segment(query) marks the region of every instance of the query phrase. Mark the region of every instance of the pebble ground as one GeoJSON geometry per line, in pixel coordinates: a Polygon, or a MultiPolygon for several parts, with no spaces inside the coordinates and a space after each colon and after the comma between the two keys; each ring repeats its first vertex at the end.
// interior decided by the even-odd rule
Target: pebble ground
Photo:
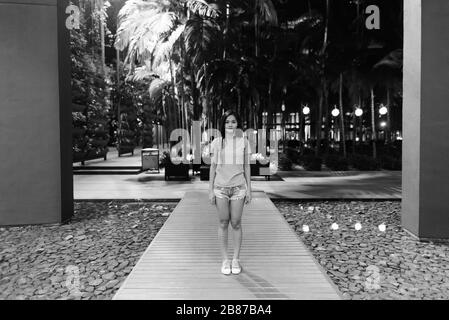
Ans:
{"type": "Polygon", "coordinates": [[[75,213],[71,221],[63,225],[0,228],[0,299],[13,300],[55,299],[98,300],[111,299],[175,207],[176,203],[127,203],[115,202],[75,202],[75,213]]]}
{"type": "MultiPolygon", "coordinates": [[[[22,299],[27,300],[57,299],[110,300],[175,207],[177,203],[125,202],[118,201],[106,202],[75,202],[75,213],[71,221],[63,225],[0,228],[0,300],[22,299]]],[[[378,201],[322,201],[318,202],[274,201],[276,205],[287,221],[346,299],[364,300],[391,299],[449,299],[449,244],[419,242],[400,227],[400,202],[378,201]],[[385,225],[385,231],[379,230],[379,225],[385,225]]]]}
{"type": "Polygon", "coordinates": [[[401,299],[426,300],[449,299],[449,245],[444,243],[420,242],[401,228],[400,217],[401,206],[399,202],[380,201],[366,202],[351,201],[305,202],[282,201],[275,204],[287,221],[342,293],[345,298],[358,300],[401,299]],[[379,230],[379,225],[385,225],[385,231],[379,230]],[[354,227],[359,223],[358,230],[354,227]]]}

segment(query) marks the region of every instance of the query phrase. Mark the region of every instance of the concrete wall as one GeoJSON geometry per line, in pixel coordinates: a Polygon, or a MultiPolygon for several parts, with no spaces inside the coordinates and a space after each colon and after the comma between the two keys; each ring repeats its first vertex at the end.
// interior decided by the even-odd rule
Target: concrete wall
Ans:
{"type": "Polygon", "coordinates": [[[0,1],[0,174],[0,225],[10,225],[52,223],[60,222],[70,217],[73,211],[73,188],[71,168],[70,65],[68,46],[68,31],[64,29],[66,1],[47,0],[29,1],[0,1]]]}
{"type": "Polygon", "coordinates": [[[449,239],[449,93],[449,1],[445,0],[422,1],[418,0],[404,0],[405,11],[404,20],[404,81],[403,126],[404,134],[403,157],[403,203],[402,222],[404,227],[422,239],[449,239]]]}
{"type": "Polygon", "coordinates": [[[420,115],[421,99],[421,0],[404,0],[404,66],[403,73],[404,77],[403,86],[403,131],[402,184],[402,225],[414,234],[418,235],[419,217],[419,192],[420,178],[419,174],[420,166],[420,132],[419,128],[421,119],[420,115]]]}

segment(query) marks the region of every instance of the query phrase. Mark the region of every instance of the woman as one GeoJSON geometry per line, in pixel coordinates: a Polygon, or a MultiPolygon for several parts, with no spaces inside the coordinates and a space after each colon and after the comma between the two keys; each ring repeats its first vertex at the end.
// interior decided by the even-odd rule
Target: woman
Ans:
{"type": "Polygon", "coordinates": [[[221,271],[224,275],[235,274],[239,274],[242,269],[240,264],[239,257],[242,240],[242,232],[241,221],[243,208],[244,204],[249,204],[251,200],[250,159],[250,150],[248,140],[243,134],[241,127],[241,123],[237,114],[232,111],[227,111],[221,119],[220,126],[221,137],[215,138],[211,145],[211,159],[210,174],[209,197],[211,203],[216,205],[219,218],[219,226],[218,233],[222,257],[223,261],[221,271]],[[234,249],[232,261],[229,261],[227,254],[228,232],[229,221],[233,229],[234,243],[234,249]]]}

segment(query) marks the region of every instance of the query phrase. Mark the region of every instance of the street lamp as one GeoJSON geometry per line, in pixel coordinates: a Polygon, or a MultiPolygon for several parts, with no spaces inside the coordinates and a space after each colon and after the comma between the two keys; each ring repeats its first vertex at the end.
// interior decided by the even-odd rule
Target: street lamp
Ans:
{"type": "Polygon", "coordinates": [[[333,110],[332,111],[332,116],[337,117],[340,115],[340,112],[336,105],[335,105],[333,110]]]}
{"type": "MultiPolygon", "coordinates": [[[[285,114],[286,107],[285,106],[285,102],[282,102],[281,111],[282,109],[282,127],[283,141],[282,146],[283,144],[283,153],[285,153],[286,146],[285,137],[286,137],[285,114]]],[[[284,86],[284,94],[286,89],[284,86]]]]}
{"type": "Polygon", "coordinates": [[[310,108],[306,105],[305,105],[302,110],[303,114],[305,115],[309,115],[310,113],[310,108]]]}
{"type": "MultiPolygon", "coordinates": [[[[355,107],[354,115],[355,115],[354,121],[355,125],[354,134],[355,138],[355,142],[360,142],[360,138],[358,136],[358,123],[357,118],[361,118],[363,114],[363,110],[360,106],[356,104],[354,107],[355,107]]],[[[355,153],[355,143],[353,145],[353,150],[355,153]]]]}

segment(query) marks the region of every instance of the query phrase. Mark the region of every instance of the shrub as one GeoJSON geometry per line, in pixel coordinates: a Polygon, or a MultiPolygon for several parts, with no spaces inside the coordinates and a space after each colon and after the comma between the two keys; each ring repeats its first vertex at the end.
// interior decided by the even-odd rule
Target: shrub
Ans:
{"type": "Polygon", "coordinates": [[[357,155],[352,155],[351,158],[350,162],[353,167],[359,170],[366,171],[368,171],[379,170],[381,166],[379,161],[369,156],[355,154],[357,155]]]}
{"type": "Polygon", "coordinates": [[[159,167],[162,168],[166,167],[166,165],[170,163],[170,155],[168,151],[164,151],[160,156],[159,163],[159,167]]]}
{"type": "Polygon", "coordinates": [[[325,164],[330,170],[339,171],[347,171],[349,163],[347,159],[341,156],[334,154],[330,154],[325,157],[325,164]]]}
{"type": "Polygon", "coordinates": [[[299,163],[299,156],[300,156],[299,152],[295,149],[288,147],[290,148],[286,148],[286,154],[288,158],[293,162],[291,163],[299,163]]]}
{"type": "Polygon", "coordinates": [[[314,156],[315,155],[305,155],[307,156],[303,156],[301,161],[303,168],[309,171],[321,171],[322,162],[323,162],[322,158],[314,156]]]}
{"type": "Polygon", "coordinates": [[[394,171],[398,170],[402,170],[402,159],[391,156],[385,155],[383,156],[382,156],[380,160],[382,168],[388,170],[394,170],[394,171]]]}
{"type": "Polygon", "coordinates": [[[279,170],[284,171],[290,171],[292,170],[292,166],[293,164],[290,158],[287,156],[283,154],[280,154],[279,157],[278,162],[278,166],[279,170]]]}
{"type": "Polygon", "coordinates": [[[315,150],[313,148],[305,147],[304,146],[302,153],[304,155],[313,155],[315,154],[315,150]]]}

